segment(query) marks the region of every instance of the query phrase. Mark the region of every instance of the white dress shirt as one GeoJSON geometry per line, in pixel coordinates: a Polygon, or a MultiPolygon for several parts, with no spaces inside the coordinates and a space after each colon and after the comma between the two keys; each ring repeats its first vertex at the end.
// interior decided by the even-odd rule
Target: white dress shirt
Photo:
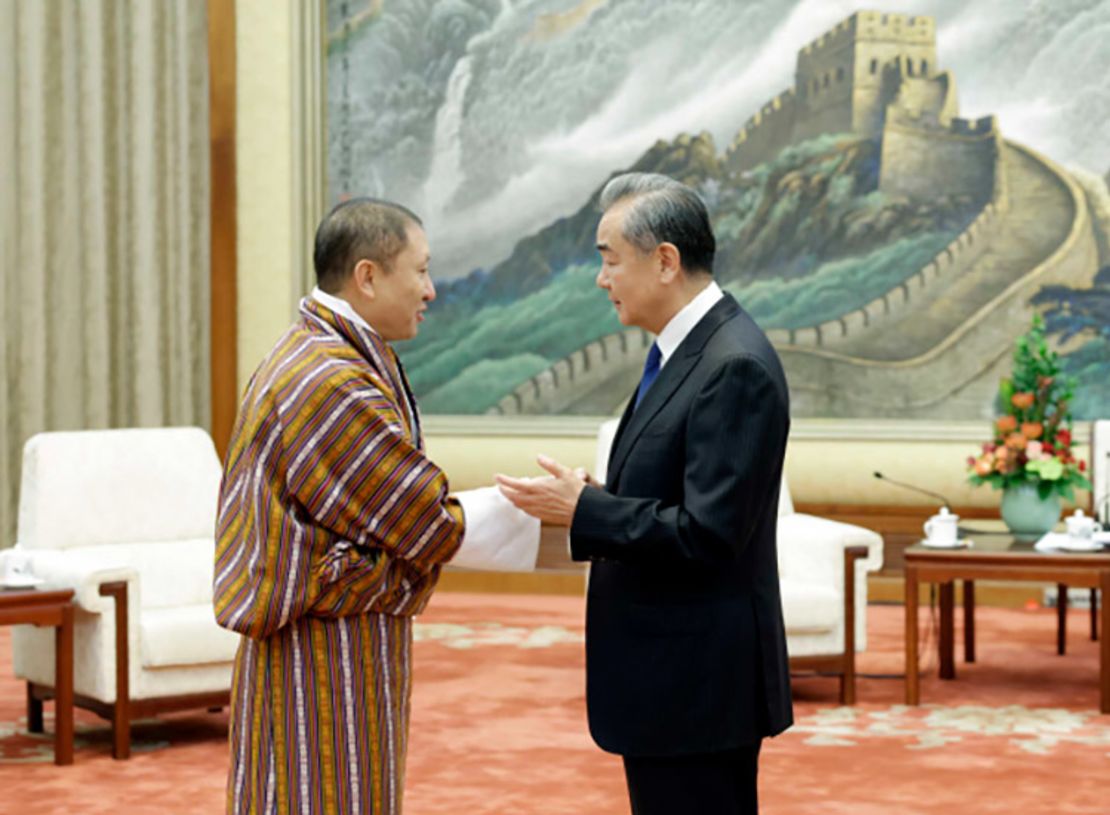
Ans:
{"type": "Polygon", "coordinates": [[[716,281],[711,281],[707,287],[700,292],[667,323],[656,338],[656,343],[661,353],[660,370],[664,367],[674,352],[694,327],[724,295],[716,281]]]}
{"type": "Polygon", "coordinates": [[[314,287],[310,297],[333,312],[377,334],[374,328],[356,312],[349,302],[341,298],[323,291],[318,287],[314,287]]]}

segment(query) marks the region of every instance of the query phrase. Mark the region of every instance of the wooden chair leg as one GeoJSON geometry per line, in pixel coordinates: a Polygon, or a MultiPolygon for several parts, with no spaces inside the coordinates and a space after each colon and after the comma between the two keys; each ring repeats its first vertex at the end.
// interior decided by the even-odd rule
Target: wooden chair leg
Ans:
{"type": "Polygon", "coordinates": [[[30,682],[26,682],[26,691],[28,731],[32,733],[44,733],[43,710],[43,702],[36,697],[33,684],[30,682]]]}
{"type": "Polygon", "coordinates": [[[868,557],[868,548],[864,546],[851,546],[844,549],[844,650],[840,683],[840,704],[845,705],[854,705],[856,700],[856,687],[855,664],[856,655],[855,634],[855,564],[857,560],[868,557]]]}
{"type": "Polygon", "coordinates": [[[112,753],[115,760],[124,760],[130,758],[130,708],[128,699],[116,700],[113,708],[112,731],[113,740],[112,753]]]}
{"type": "Polygon", "coordinates": [[[120,581],[102,584],[99,588],[99,595],[112,597],[115,601],[116,700],[113,706],[112,724],[113,740],[113,759],[122,760],[130,757],[130,726],[129,657],[128,615],[128,595],[126,582],[120,581]]]}
{"type": "Polygon", "coordinates": [[[840,677],[840,705],[854,705],[856,701],[855,653],[846,653],[844,662],[843,671],[840,677]]]}
{"type": "Polygon", "coordinates": [[[1068,589],[1066,585],[1062,584],[1057,584],[1057,649],[1058,655],[1066,655],[1066,622],[1068,602],[1068,589]]]}

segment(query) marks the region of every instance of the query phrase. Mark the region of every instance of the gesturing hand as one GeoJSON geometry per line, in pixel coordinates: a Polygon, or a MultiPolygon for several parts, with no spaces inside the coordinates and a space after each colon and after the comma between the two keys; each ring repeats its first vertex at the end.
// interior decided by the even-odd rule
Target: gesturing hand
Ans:
{"type": "Polygon", "coordinates": [[[578,467],[573,470],[574,475],[584,481],[587,486],[599,488],[603,488],[603,485],[598,481],[583,467],[578,467]]]}
{"type": "Polygon", "coordinates": [[[570,526],[580,494],[587,484],[588,476],[572,470],[547,456],[541,455],[536,458],[539,465],[551,475],[543,478],[516,478],[500,474],[495,476],[500,491],[507,499],[524,512],[547,523],[570,526]]]}

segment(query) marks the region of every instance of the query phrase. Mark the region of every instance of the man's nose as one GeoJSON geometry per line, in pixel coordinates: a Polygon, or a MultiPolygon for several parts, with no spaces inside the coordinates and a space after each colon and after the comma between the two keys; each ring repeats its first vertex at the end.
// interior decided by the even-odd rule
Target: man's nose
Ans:
{"type": "Polygon", "coordinates": [[[607,290],[609,286],[609,282],[605,272],[604,265],[599,270],[595,278],[595,282],[598,287],[607,290]]]}

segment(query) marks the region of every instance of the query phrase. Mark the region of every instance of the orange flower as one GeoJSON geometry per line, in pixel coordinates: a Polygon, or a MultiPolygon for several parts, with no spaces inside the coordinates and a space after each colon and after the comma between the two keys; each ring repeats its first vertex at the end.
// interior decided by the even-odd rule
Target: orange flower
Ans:
{"type": "Polygon", "coordinates": [[[984,456],[984,457],[975,462],[974,469],[977,475],[982,476],[989,475],[993,469],[993,463],[988,457],[984,456]]]}
{"type": "Polygon", "coordinates": [[[1017,427],[1017,419],[1011,415],[1006,415],[999,418],[996,422],[996,427],[1000,435],[1005,435],[1014,431],[1017,427]]]}
{"type": "Polygon", "coordinates": [[[1020,433],[1011,433],[1006,439],[1006,446],[1016,451],[1023,450],[1026,446],[1027,441],[1025,436],[1020,433]]]}
{"type": "Polygon", "coordinates": [[[1035,399],[1034,393],[1030,392],[1021,392],[1014,394],[1011,398],[1011,402],[1014,407],[1020,410],[1025,410],[1033,406],[1035,399]]]}
{"type": "Polygon", "coordinates": [[[1021,432],[1024,437],[1030,440],[1039,439],[1043,432],[1043,425],[1039,422],[1024,422],[1021,427],[1021,432]]]}

